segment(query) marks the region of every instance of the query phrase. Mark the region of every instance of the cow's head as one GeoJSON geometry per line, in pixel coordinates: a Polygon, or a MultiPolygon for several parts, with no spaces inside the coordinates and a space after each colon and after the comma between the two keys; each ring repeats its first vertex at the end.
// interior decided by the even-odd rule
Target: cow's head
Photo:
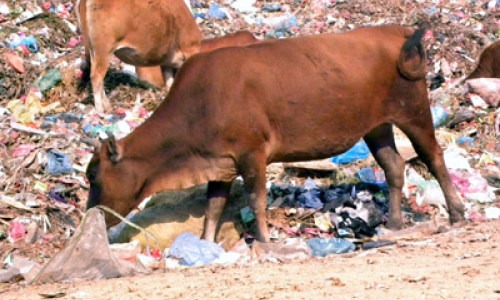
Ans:
{"type": "MultiPolygon", "coordinates": [[[[112,209],[125,217],[138,203],[141,189],[143,184],[140,170],[137,163],[134,159],[128,159],[123,157],[123,150],[121,146],[112,135],[108,139],[104,140],[94,154],[87,169],[86,175],[90,183],[90,190],[87,205],[87,210],[97,205],[103,205],[112,209]]],[[[119,223],[119,219],[109,214],[106,214],[106,223],[108,228],[119,223]]]]}

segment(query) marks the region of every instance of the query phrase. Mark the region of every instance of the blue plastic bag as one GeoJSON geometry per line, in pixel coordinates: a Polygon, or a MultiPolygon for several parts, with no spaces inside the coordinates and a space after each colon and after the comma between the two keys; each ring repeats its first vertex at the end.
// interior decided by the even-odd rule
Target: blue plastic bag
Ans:
{"type": "Polygon", "coordinates": [[[170,256],[180,258],[180,262],[182,265],[193,266],[197,266],[209,264],[220,256],[225,253],[224,249],[219,245],[209,241],[201,240],[196,236],[186,232],[178,236],[170,247],[170,256]]]}
{"type": "Polygon", "coordinates": [[[38,50],[37,42],[35,37],[32,35],[31,35],[27,37],[23,37],[15,42],[11,43],[10,44],[10,48],[16,48],[24,44],[25,46],[26,44],[27,49],[32,52],[37,52],[38,50]]]}
{"type": "Polygon", "coordinates": [[[309,247],[310,247],[312,251],[312,255],[315,256],[324,257],[329,254],[336,254],[347,253],[355,250],[355,245],[352,243],[343,239],[337,238],[313,238],[306,242],[309,247]]]}
{"type": "Polygon", "coordinates": [[[224,19],[228,17],[227,16],[226,13],[222,10],[223,8],[222,6],[217,4],[214,4],[210,6],[208,13],[210,18],[220,19],[224,19]]]}
{"type": "Polygon", "coordinates": [[[444,108],[440,105],[439,104],[431,108],[431,112],[434,128],[438,128],[446,124],[446,123],[450,117],[450,113],[444,108]]]}
{"type": "MultiPolygon", "coordinates": [[[[372,168],[362,168],[356,175],[360,180],[361,182],[378,185],[379,186],[385,186],[387,185],[385,179],[385,174],[380,174],[379,178],[377,178],[377,174],[375,174],[375,170],[372,168]]],[[[380,171],[378,172],[382,172],[384,171],[380,171]]]]}
{"type": "Polygon", "coordinates": [[[339,164],[345,164],[353,162],[357,160],[364,159],[368,158],[370,154],[370,151],[368,147],[364,141],[360,141],[354,145],[351,149],[344,153],[334,157],[330,160],[334,163],[339,164]]]}
{"type": "Polygon", "coordinates": [[[61,120],[65,122],[66,123],[78,123],[82,120],[83,116],[80,114],[76,115],[72,113],[57,113],[59,114],[49,115],[51,116],[46,116],[45,119],[51,122],[57,122],[57,120],[61,120]]]}
{"type": "Polygon", "coordinates": [[[274,3],[272,4],[264,4],[261,9],[262,11],[271,12],[277,12],[281,11],[281,4],[279,3],[274,3]]]}
{"type": "Polygon", "coordinates": [[[207,19],[206,18],[206,14],[204,13],[197,13],[192,16],[196,19],[197,18],[207,19]]]}
{"type": "Polygon", "coordinates": [[[457,140],[457,144],[459,145],[464,144],[469,144],[470,147],[474,147],[474,138],[468,137],[461,137],[457,140]]]}
{"type": "Polygon", "coordinates": [[[54,175],[71,172],[72,168],[72,163],[70,157],[66,154],[52,150],[50,150],[47,154],[46,159],[47,157],[47,163],[45,167],[45,171],[50,174],[54,175]]]}
{"type": "Polygon", "coordinates": [[[316,189],[313,189],[301,194],[297,197],[300,206],[302,207],[315,209],[319,209],[323,207],[324,206],[319,197],[320,195],[320,191],[316,189]]]}

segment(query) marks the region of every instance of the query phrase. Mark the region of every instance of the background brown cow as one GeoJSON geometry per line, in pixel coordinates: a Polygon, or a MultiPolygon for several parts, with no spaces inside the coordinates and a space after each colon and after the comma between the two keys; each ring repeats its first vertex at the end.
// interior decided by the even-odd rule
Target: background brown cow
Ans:
{"type": "MultiPolygon", "coordinates": [[[[257,42],[260,40],[256,39],[252,33],[248,31],[240,31],[235,33],[231,33],[221,37],[209,39],[205,39],[201,41],[201,52],[212,50],[224,47],[235,46],[240,46],[257,42]]],[[[136,67],[136,73],[141,79],[149,82],[157,87],[161,88],[165,86],[166,82],[165,81],[164,75],[160,67],[157,66],[153,67],[136,67]]]]}
{"type": "Polygon", "coordinates": [[[479,58],[479,61],[473,72],[466,79],[485,78],[500,78],[500,42],[497,42],[490,45],[483,50],[479,58]]]}
{"type": "Polygon", "coordinates": [[[109,66],[109,59],[112,53],[125,63],[137,66],[160,66],[168,84],[173,81],[173,69],[179,68],[187,58],[200,51],[201,33],[188,8],[183,0],[150,0],[146,1],[136,0],[80,0],[77,5],[79,23],[84,37],[86,60],[86,65],[83,75],[84,79],[90,76],[97,111],[103,112],[110,109],[110,103],[105,94],[103,83],[104,78],[109,66]]]}

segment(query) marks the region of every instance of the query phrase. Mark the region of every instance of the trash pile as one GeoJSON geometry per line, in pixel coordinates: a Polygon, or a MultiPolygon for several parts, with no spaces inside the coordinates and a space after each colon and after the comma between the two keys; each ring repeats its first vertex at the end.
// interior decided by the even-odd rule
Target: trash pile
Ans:
{"type": "MultiPolygon", "coordinates": [[[[15,281],[21,274],[27,282],[32,280],[32,274],[71,244],[84,213],[89,184],[84,174],[95,147],[95,138],[105,138],[109,131],[119,138],[125,136],[144,121],[163,99],[165,91],[138,79],[132,68],[113,57],[104,87],[115,109],[110,115],[95,112],[90,89],[80,91],[78,86],[84,49],[75,14],[75,1],[65,0],[42,1],[26,0],[16,1],[0,0],[0,261],[6,269],[0,271],[0,281],[15,281]]],[[[500,79],[482,78],[464,81],[475,65],[483,48],[500,38],[500,0],[413,0],[409,1],[339,0],[220,0],[214,1],[186,0],[205,39],[248,29],[261,39],[283,38],[328,32],[340,33],[364,26],[398,24],[416,27],[428,24],[431,29],[424,38],[428,58],[428,81],[433,119],[438,139],[445,150],[445,158],[453,183],[466,206],[466,217],[474,222],[500,218],[500,207],[496,190],[500,187],[500,156],[498,142],[500,118],[498,114],[500,79]]],[[[287,170],[269,176],[267,214],[274,246],[251,241],[254,216],[248,206],[237,210],[244,238],[226,250],[198,239],[199,232],[176,236],[166,249],[144,249],[136,242],[108,245],[116,258],[130,262],[123,270],[131,271],[137,260],[144,266],[159,266],[158,260],[163,258],[165,267],[188,266],[210,263],[249,263],[257,261],[283,261],[370,248],[393,243],[380,240],[387,217],[389,194],[383,171],[371,159],[366,143],[360,142],[349,151],[330,160],[338,168],[315,178],[295,176],[287,170]],[[336,177],[344,168],[350,170],[340,179],[336,177]]],[[[439,185],[416,158],[407,160],[403,210],[405,223],[410,224],[446,215],[446,204],[439,185]]],[[[397,139],[405,140],[401,133],[396,132],[397,139]]],[[[231,228],[233,236],[239,230],[231,228]]],[[[201,217],[191,219],[200,223],[201,217]]]]}

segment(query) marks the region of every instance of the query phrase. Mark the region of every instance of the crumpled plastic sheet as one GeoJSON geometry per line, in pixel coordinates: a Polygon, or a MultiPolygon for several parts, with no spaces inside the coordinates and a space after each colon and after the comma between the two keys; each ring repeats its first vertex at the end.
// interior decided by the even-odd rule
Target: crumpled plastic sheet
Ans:
{"type": "Polygon", "coordinates": [[[37,283],[74,282],[74,281],[122,277],[141,273],[146,274],[151,272],[139,263],[133,264],[127,261],[118,259],[114,256],[109,246],[106,225],[103,212],[97,208],[93,208],[87,212],[86,217],[78,228],[67,246],[53,257],[43,268],[33,281],[33,283],[37,283]]]}
{"type": "Polygon", "coordinates": [[[185,232],[178,236],[170,248],[170,256],[180,258],[181,265],[194,266],[205,265],[210,263],[225,253],[224,249],[217,244],[205,240],[201,240],[195,235],[185,232]]]}
{"type": "Polygon", "coordinates": [[[47,154],[47,163],[45,169],[46,172],[52,175],[54,175],[71,172],[72,168],[72,163],[70,158],[67,154],[59,152],[54,150],[50,150],[47,154]]]}
{"type": "Polygon", "coordinates": [[[308,246],[311,248],[313,256],[325,257],[329,254],[336,254],[347,253],[355,250],[355,245],[352,243],[346,240],[338,238],[322,239],[324,238],[314,238],[307,241],[308,246]]]}

